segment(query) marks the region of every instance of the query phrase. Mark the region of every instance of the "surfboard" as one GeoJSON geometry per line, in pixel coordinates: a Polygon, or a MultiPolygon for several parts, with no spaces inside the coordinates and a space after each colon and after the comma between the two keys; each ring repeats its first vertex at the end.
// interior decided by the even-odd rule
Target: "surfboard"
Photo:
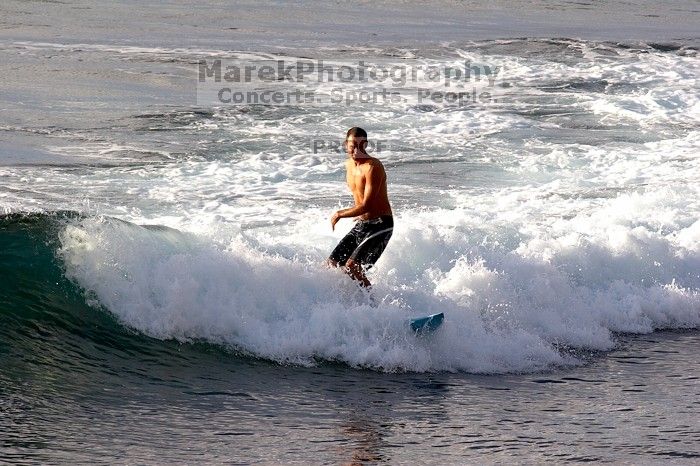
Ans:
{"type": "Polygon", "coordinates": [[[416,318],[410,319],[410,327],[414,332],[418,334],[422,334],[429,333],[436,330],[442,325],[444,318],[444,313],[438,313],[423,317],[416,318]]]}

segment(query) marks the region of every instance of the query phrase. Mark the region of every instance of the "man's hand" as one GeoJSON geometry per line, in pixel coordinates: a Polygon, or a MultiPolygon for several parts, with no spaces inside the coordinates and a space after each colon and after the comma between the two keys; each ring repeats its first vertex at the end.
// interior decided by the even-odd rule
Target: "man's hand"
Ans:
{"type": "Polygon", "coordinates": [[[338,211],[334,213],[331,218],[331,223],[332,229],[334,232],[334,227],[341,217],[340,216],[340,211],[338,211]]]}

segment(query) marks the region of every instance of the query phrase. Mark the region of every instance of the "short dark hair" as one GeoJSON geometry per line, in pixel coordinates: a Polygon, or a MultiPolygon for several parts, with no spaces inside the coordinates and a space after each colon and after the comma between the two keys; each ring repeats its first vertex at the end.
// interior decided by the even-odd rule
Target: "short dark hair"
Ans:
{"type": "Polygon", "coordinates": [[[346,141],[350,136],[357,137],[362,137],[366,139],[367,139],[367,132],[363,129],[359,127],[351,127],[347,132],[346,137],[346,141]]]}

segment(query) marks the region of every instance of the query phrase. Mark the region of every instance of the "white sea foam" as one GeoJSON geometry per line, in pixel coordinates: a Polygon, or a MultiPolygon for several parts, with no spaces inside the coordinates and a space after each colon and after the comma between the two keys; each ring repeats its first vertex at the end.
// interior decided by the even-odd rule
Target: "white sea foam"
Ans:
{"type": "Polygon", "coordinates": [[[501,234],[521,237],[519,244],[511,238],[488,242],[466,212],[417,212],[399,217],[394,237],[372,276],[377,283],[373,293],[382,303],[372,308],[363,292],[338,270],[326,270],[319,264],[335,238],[310,231],[309,224],[298,224],[290,241],[304,244],[307,255],[284,257],[290,250],[259,252],[248,238],[225,228],[204,237],[166,229],[147,228],[105,218],[91,218],[67,227],[60,238],[68,275],[127,325],[156,338],[201,339],[232,346],[261,357],[283,362],[308,364],[319,358],[388,370],[460,370],[476,372],[533,371],[556,365],[575,364],[578,360],[560,351],[562,347],[584,350],[609,350],[615,345],[611,332],[649,332],[657,328],[692,328],[700,326],[700,303],[696,225],[690,225],[679,241],[640,227],[623,228],[615,217],[599,227],[592,222],[579,225],[587,233],[539,230],[539,235],[525,235],[500,223],[501,234]],[[447,317],[443,328],[428,338],[417,338],[407,329],[409,316],[444,311],[447,317]]]}

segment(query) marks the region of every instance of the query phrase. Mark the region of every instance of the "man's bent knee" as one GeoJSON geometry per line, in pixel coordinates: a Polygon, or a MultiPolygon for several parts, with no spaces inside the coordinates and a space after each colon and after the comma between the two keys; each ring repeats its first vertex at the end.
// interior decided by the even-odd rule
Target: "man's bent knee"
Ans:
{"type": "Polygon", "coordinates": [[[331,258],[328,258],[325,263],[327,267],[338,267],[339,265],[336,261],[331,258]]]}
{"type": "Polygon", "coordinates": [[[357,270],[357,271],[361,270],[361,265],[352,259],[348,259],[345,264],[346,267],[353,270],[357,270]]]}
{"type": "Polygon", "coordinates": [[[369,287],[371,286],[371,284],[366,277],[363,269],[360,263],[356,262],[352,259],[348,259],[345,264],[346,269],[350,276],[356,280],[358,280],[362,286],[369,287]]]}

